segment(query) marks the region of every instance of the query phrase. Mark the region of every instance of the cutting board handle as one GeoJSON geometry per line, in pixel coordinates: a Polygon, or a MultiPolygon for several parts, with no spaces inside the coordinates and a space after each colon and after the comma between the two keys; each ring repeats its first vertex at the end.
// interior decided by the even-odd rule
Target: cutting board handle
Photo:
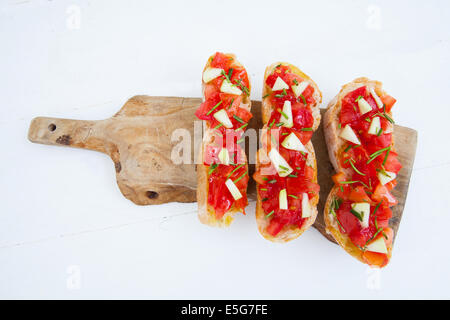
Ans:
{"type": "Polygon", "coordinates": [[[106,152],[105,143],[104,139],[97,128],[101,121],[94,121],[76,120],[56,118],[40,117],[36,117],[31,123],[28,134],[28,138],[31,142],[50,145],[65,146],[69,146],[93,150],[102,152],[106,152]]]}

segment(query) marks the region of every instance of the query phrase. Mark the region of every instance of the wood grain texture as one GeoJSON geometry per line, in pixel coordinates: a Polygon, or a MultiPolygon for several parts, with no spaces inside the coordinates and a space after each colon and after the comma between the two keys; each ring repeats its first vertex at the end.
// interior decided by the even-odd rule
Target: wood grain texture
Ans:
{"type": "Polygon", "coordinates": [[[172,132],[177,129],[185,129],[193,133],[194,113],[199,103],[199,99],[189,99],[174,97],[161,97],[135,96],[127,101],[119,112],[109,119],[97,121],[85,121],[39,117],[34,119],[30,126],[28,137],[30,141],[37,143],[75,147],[98,151],[108,154],[114,163],[118,185],[123,195],[128,199],[139,205],[160,204],[170,202],[193,202],[196,198],[196,178],[195,169],[192,164],[186,164],[174,165],[171,160],[171,152],[177,141],[171,142],[172,132]]]}
{"type": "MultiPolygon", "coordinates": [[[[124,196],[138,205],[146,205],[173,202],[195,202],[197,180],[194,163],[188,164],[174,164],[171,159],[172,150],[178,141],[172,141],[172,133],[178,129],[183,129],[191,136],[191,159],[195,158],[194,135],[199,133],[194,129],[195,111],[202,101],[198,98],[162,97],[136,96],[128,100],[119,112],[110,119],[95,121],[87,121],[39,117],[34,119],[30,126],[28,138],[31,142],[44,144],[75,147],[98,151],[109,155],[113,161],[119,188],[124,196]]],[[[390,224],[396,235],[399,226],[407,196],[409,182],[413,166],[417,140],[417,131],[396,125],[394,131],[396,148],[403,167],[398,176],[398,183],[393,192],[399,202],[393,209],[393,217],[390,224]]],[[[331,177],[335,172],[329,160],[322,127],[318,128],[312,139],[316,153],[318,168],[318,181],[321,187],[317,218],[314,227],[330,240],[334,242],[330,235],[326,235],[323,215],[323,210],[326,198],[333,185],[331,177]]],[[[252,118],[249,123],[249,129],[262,129],[261,101],[252,101],[252,118]]],[[[255,169],[254,161],[255,155],[248,151],[257,149],[246,144],[246,151],[249,162],[249,174],[252,175],[255,169]]],[[[254,180],[250,178],[248,193],[249,199],[256,199],[256,188],[254,180]]],[[[201,135],[196,142],[201,143],[201,135]]],[[[322,115],[326,109],[321,109],[322,115]]]]}

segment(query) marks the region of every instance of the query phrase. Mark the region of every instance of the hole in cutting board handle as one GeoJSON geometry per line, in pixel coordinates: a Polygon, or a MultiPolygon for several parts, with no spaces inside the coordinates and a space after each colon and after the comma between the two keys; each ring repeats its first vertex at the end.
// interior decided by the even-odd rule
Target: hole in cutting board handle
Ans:
{"type": "Polygon", "coordinates": [[[155,199],[160,195],[157,192],[153,191],[148,191],[147,190],[146,195],[149,199],[155,199]]]}
{"type": "Polygon", "coordinates": [[[56,125],[52,123],[48,126],[49,131],[53,132],[54,131],[56,130],[56,125]]]}

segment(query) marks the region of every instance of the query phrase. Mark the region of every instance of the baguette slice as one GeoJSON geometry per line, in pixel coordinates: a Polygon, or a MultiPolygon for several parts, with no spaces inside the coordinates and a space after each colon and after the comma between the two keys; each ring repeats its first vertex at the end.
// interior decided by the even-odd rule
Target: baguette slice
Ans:
{"type": "MultiPolygon", "coordinates": [[[[221,219],[217,219],[214,209],[208,203],[208,191],[209,186],[208,179],[208,166],[201,164],[197,164],[197,174],[198,182],[197,191],[198,213],[198,217],[201,223],[211,226],[218,227],[226,227],[230,225],[234,219],[235,214],[244,211],[232,206],[231,208],[221,219]]],[[[204,135],[204,140],[199,151],[199,159],[203,159],[204,150],[206,146],[213,141],[214,135],[212,130],[207,130],[204,135]]],[[[247,158],[246,157],[245,152],[241,152],[241,156],[245,161],[245,168],[248,170],[247,158]]]]}
{"type": "MultiPolygon", "coordinates": [[[[234,219],[234,215],[239,212],[244,212],[244,210],[237,208],[233,205],[220,219],[217,219],[214,208],[208,204],[208,196],[209,188],[208,177],[209,166],[205,165],[203,161],[204,157],[204,151],[208,145],[214,143],[215,136],[214,129],[210,127],[206,120],[205,122],[202,143],[199,149],[198,159],[202,162],[196,165],[197,171],[197,189],[198,217],[201,223],[216,227],[228,227],[234,219]]],[[[243,93],[240,107],[250,112],[251,106],[250,97],[243,93]]],[[[225,54],[229,57],[233,59],[232,67],[244,67],[236,59],[235,54],[225,54]]],[[[210,56],[204,68],[202,75],[206,69],[210,67],[210,64],[215,54],[210,56]]],[[[202,91],[203,101],[205,100],[205,92],[206,84],[202,76],[202,91]]],[[[248,170],[247,158],[244,151],[241,152],[241,157],[245,163],[246,170],[248,170]]],[[[249,80],[249,91],[251,90],[249,80]]]]}
{"type": "MultiPolygon", "coordinates": [[[[275,236],[272,236],[267,230],[270,220],[266,218],[266,215],[262,207],[262,200],[258,191],[257,193],[256,214],[256,220],[259,231],[264,238],[273,242],[277,242],[284,243],[292,240],[298,237],[315,222],[317,214],[317,206],[319,199],[318,193],[313,197],[309,201],[312,212],[311,216],[304,222],[301,228],[292,225],[286,226],[275,236]]],[[[264,77],[263,88],[263,97],[262,106],[262,117],[264,125],[263,129],[268,129],[268,122],[274,109],[267,95],[272,92],[272,88],[266,85],[266,79],[271,74],[275,67],[281,64],[289,67],[291,71],[309,82],[314,89],[313,96],[316,102],[311,106],[314,123],[312,128],[314,132],[319,126],[321,117],[319,107],[322,101],[322,94],[315,82],[307,75],[294,65],[284,62],[276,62],[266,68],[264,77]]],[[[314,149],[310,140],[305,146],[308,152],[308,155],[306,164],[312,167],[314,172],[313,182],[317,184],[317,164],[314,149]]],[[[256,170],[257,172],[262,163],[266,163],[270,161],[267,157],[267,151],[263,148],[258,150],[256,161],[256,170]]],[[[265,139],[263,133],[261,140],[265,139]]]]}
{"type": "MultiPolygon", "coordinates": [[[[350,176],[352,172],[352,168],[343,168],[339,159],[339,155],[345,147],[346,142],[339,137],[339,116],[341,109],[341,101],[347,94],[363,86],[374,89],[375,93],[380,97],[387,94],[382,88],[382,83],[378,81],[370,80],[364,77],[360,77],[343,86],[339,93],[329,102],[323,121],[323,125],[326,143],[330,160],[336,172],[344,172],[346,176],[350,176]]],[[[326,226],[326,232],[332,235],[333,237],[343,249],[353,257],[366,264],[368,264],[363,255],[363,251],[351,241],[349,236],[340,232],[338,221],[332,213],[332,203],[336,195],[339,190],[339,186],[334,186],[328,195],[324,210],[324,218],[326,226]]],[[[387,255],[389,261],[392,254],[392,246],[387,246],[388,251],[387,255]]],[[[391,151],[394,151],[394,138],[392,137],[391,151]]],[[[388,130],[393,133],[393,124],[390,124],[388,130]]],[[[392,241],[393,234],[388,234],[389,241],[392,241]]],[[[392,118],[392,113],[390,112],[387,114],[392,118]]]]}

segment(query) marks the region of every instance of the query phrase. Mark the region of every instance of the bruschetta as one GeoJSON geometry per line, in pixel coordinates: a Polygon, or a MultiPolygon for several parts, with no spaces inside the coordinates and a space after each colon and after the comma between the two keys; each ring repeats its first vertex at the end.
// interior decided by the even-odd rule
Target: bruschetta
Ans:
{"type": "Polygon", "coordinates": [[[244,67],[238,62],[233,54],[225,54],[218,52],[209,58],[202,74],[202,85],[203,101],[196,112],[196,116],[205,122],[202,145],[199,151],[201,163],[197,164],[197,171],[198,183],[197,187],[198,217],[201,222],[208,225],[222,227],[230,225],[236,212],[241,212],[245,214],[245,208],[248,204],[247,195],[247,185],[249,180],[247,159],[244,151],[239,144],[251,117],[250,84],[248,75],[244,67]]]}
{"type": "Polygon", "coordinates": [[[391,193],[396,184],[396,177],[402,167],[394,148],[392,108],[396,100],[383,91],[381,82],[370,80],[366,78],[358,78],[342,87],[341,91],[329,104],[323,120],[324,131],[330,160],[337,173],[332,177],[335,185],[328,196],[324,211],[326,229],[348,253],[360,261],[373,267],[385,267],[391,258],[392,250],[393,231],[389,226],[389,220],[392,216],[391,207],[396,205],[397,201],[391,193]]]}
{"type": "Polygon", "coordinates": [[[256,220],[259,231],[265,239],[275,242],[287,242],[298,237],[313,224],[317,215],[317,205],[319,198],[319,186],[317,182],[317,168],[314,150],[311,140],[314,131],[318,128],[320,121],[320,113],[319,106],[323,96],[313,80],[296,67],[288,63],[278,62],[267,67],[264,76],[262,106],[262,116],[264,125],[261,136],[262,148],[258,150],[256,161],[256,170],[253,176],[257,184],[256,220]]]}

